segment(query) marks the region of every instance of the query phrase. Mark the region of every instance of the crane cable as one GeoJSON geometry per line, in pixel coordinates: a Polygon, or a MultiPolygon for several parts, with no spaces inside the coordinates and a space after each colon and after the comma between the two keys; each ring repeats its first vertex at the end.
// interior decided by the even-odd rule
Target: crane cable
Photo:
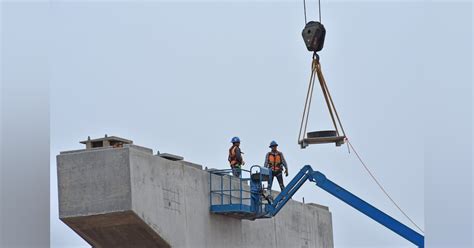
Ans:
{"type": "MultiPolygon", "coordinates": [[[[319,63],[319,59],[315,60],[313,57],[312,70],[309,87],[307,94],[307,98],[305,104],[303,117],[301,123],[299,138],[300,140],[302,130],[304,127],[303,135],[306,131],[306,127],[309,116],[309,111],[311,104],[313,88],[314,88],[315,74],[317,74],[319,80],[325,97],[326,101],[330,100],[333,106],[331,97],[328,90],[323,76],[322,75],[321,68],[319,63]],[[328,99],[327,95],[329,94],[329,99],[328,99]],[[309,97],[309,103],[307,102],[309,97]]],[[[381,190],[398,210],[417,228],[420,232],[424,234],[424,230],[419,227],[402,209],[393,199],[388,193],[371,171],[365,163],[352,144],[346,136],[345,141],[348,145],[348,150],[350,154],[351,149],[352,150],[360,162],[361,164],[381,190]]],[[[305,24],[307,24],[306,5],[306,0],[303,0],[304,16],[305,24]]],[[[319,23],[321,23],[321,5],[320,0],[318,0],[319,23]]],[[[338,116],[337,111],[335,112],[343,133],[345,134],[344,130],[338,116]]],[[[337,127],[330,108],[331,116],[337,131],[337,127]]],[[[327,103],[329,108],[329,101],[327,103]]]]}
{"type": "Polygon", "coordinates": [[[318,0],[318,4],[319,18],[319,22],[322,23],[321,18],[321,0],[318,0]]]}
{"type": "Polygon", "coordinates": [[[307,24],[307,20],[306,9],[306,2],[307,1],[303,0],[304,14],[305,26],[307,24]]]}
{"type": "MultiPolygon", "coordinates": [[[[307,24],[306,6],[306,0],[303,0],[304,13],[305,25],[307,24]]],[[[320,24],[321,22],[321,4],[320,0],[318,0],[318,5],[319,19],[320,24]]]]}
{"type": "MultiPolygon", "coordinates": [[[[310,83],[308,88],[307,97],[305,104],[303,117],[301,122],[301,126],[299,135],[299,139],[301,139],[301,133],[306,134],[306,128],[309,117],[311,103],[316,73],[320,83],[329,108],[330,103],[334,106],[325,81],[322,75],[321,66],[318,59],[313,59],[312,67],[312,71],[310,79],[310,83]]],[[[348,145],[348,153],[352,150],[360,162],[361,164],[381,190],[398,210],[421,232],[424,233],[424,232],[402,209],[388,193],[363,160],[345,134],[344,130],[340,121],[338,113],[335,110],[336,117],[343,132],[344,136],[346,136],[345,141],[348,145]]],[[[337,131],[337,129],[334,116],[330,107],[329,109],[332,120],[337,131]]]]}
{"type": "Polygon", "coordinates": [[[424,234],[424,230],[423,230],[409,217],[393,199],[384,188],[364,162],[348,138],[346,138],[346,141],[348,145],[349,151],[352,150],[360,162],[371,177],[376,183],[383,192],[388,198],[398,209],[418,230],[424,234]]]}

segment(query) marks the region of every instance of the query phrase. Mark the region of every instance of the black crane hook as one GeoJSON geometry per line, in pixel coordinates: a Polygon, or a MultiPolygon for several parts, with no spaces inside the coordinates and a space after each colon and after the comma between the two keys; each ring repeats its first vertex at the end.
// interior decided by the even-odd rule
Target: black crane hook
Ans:
{"type": "Polygon", "coordinates": [[[302,34],[305,44],[308,50],[309,51],[318,52],[322,50],[323,48],[325,39],[326,31],[325,27],[320,22],[312,21],[311,21],[306,24],[304,30],[303,28],[302,34]]]}

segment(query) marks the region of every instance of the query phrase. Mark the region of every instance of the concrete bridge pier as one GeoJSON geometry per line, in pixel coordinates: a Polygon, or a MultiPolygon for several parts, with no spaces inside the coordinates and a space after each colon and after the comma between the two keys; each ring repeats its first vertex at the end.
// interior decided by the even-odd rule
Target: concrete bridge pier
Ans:
{"type": "Polygon", "coordinates": [[[59,218],[93,247],[253,247],[308,247],[329,248],[333,247],[332,219],[328,208],[315,204],[305,204],[291,200],[276,217],[270,219],[251,221],[232,218],[209,213],[209,174],[198,165],[185,161],[180,157],[168,154],[154,155],[150,149],[134,145],[130,143],[104,147],[62,152],[57,157],[59,204],[59,218]]]}

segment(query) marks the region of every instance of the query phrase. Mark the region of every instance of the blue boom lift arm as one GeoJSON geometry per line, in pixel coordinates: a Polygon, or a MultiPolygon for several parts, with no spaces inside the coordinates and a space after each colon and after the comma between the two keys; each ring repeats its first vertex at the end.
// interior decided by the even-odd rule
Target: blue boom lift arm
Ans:
{"type": "Polygon", "coordinates": [[[250,173],[250,178],[234,177],[228,174],[231,170],[210,170],[210,211],[216,214],[221,214],[236,218],[253,220],[263,218],[270,218],[278,214],[279,212],[292,197],[301,187],[307,181],[315,182],[317,186],[321,188],[387,228],[391,230],[419,247],[424,247],[424,236],[420,234],[371,205],[330,180],[321,172],[313,170],[310,165],[304,166],[275,199],[271,200],[271,190],[269,195],[264,195],[265,189],[263,182],[268,182],[270,186],[273,177],[270,169],[254,165],[250,170],[245,172],[250,173]],[[250,190],[246,189],[242,186],[247,184],[250,180],[250,190]],[[232,182],[240,184],[236,189],[232,182]],[[224,183],[225,177],[228,177],[228,181],[224,183]],[[218,181],[214,181],[212,177],[216,177],[218,181]]]}
{"type": "Polygon", "coordinates": [[[322,173],[318,171],[313,171],[310,165],[305,165],[300,171],[288,184],[284,189],[274,200],[270,205],[267,205],[267,210],[269,215],[274,216],[278,213],[287,202],[307,180],[315,182],[317,186],[341,200],[372,219],[396,233],[419,247],[424,247],[424,236],[386,214],[338,185],[330,180],[322,173]]]}

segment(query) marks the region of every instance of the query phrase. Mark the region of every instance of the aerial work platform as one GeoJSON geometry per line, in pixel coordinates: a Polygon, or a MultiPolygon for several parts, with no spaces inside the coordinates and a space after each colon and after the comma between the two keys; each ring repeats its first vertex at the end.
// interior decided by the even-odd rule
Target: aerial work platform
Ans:
{"type": "Polygon", "coordinates": [[[253,220],[263,218],[270,218],[277,215],[279,212],[307,180],[315,183],[319,187],[360,212],[394,232],[419,247],[424,247],[424,236],[418,233],[409,227],[400,222],[338,185],[327,178],[323,173],[313,170],[310,165],[305,165],[280,193],[273,200],[271,190],[267,186],[272,184],[272,170],[255,165],[250,168],[250,171],[242,170],[242,171],[251,175],[248,177],[235,177],[230,174],[232,170],[210,170],[210,211],[216,214],[227,215],[236,218],[253,220]]]}
{"type": "MultiPolygon", "coordinates": [[[[263,180],[268,181],[268,169],[257,166],[252,166],[250,170],[241,169],[241,177],[236,177],[232,175],[232,169],[212,170],[208,170],[209,174],[210,194],[210,210],[212,213],[226,215],[234,218],[243,219],[254,220],[258,218],[271,218],[271,216],[258,214],[265,212],[265,209],[267,204],[252,204],[252,192],[256,193],[257,188],[252,191],[251,184],[251,180],[263,180]],[[265,170],[266,174],[261,173],[256,168],[265,170]]],[[[271,195],[271,190],[266,188],[262,188],[271,195]]]]}

